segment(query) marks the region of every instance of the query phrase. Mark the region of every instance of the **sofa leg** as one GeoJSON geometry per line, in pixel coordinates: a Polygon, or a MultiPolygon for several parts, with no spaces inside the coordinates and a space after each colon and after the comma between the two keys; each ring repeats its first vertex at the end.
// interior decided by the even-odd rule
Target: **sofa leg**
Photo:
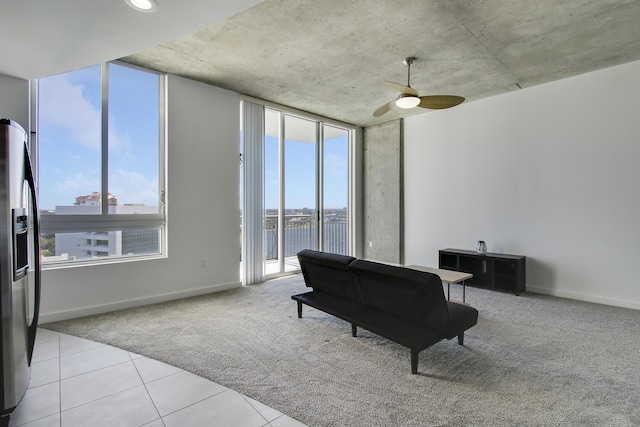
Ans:
{"type": "Polygon", "coordinates": [[[297,301],[297,304],[298,318],[302,318],[302,303],[299,301],[297,301]]]}
{"type": "Polygon", "coordinates": [[[419,351],[416,349],[411,348],[411,373],[413,374],[417,374],[418,362],[418,357],[419,351]]]}
{"type": "Polygon", "coordinates": [[[464,332],[458,335],[458,341],[459,345],[463,346],[464,344],[464,332]]]}
{"type": "Polygon", "coordinates": [[[351,324],[352,328],[352,335],[353,337],[357,337],[357,328],[356,324],[351,324]]]}

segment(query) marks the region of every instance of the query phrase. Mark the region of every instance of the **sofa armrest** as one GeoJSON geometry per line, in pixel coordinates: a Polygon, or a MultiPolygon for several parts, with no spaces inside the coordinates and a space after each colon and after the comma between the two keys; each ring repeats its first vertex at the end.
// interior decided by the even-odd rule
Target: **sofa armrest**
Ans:
{"type": "Polygon", "coordinates": [[[450,327],[446,334],[446,339],[451,339],[462,334],[467,330],[477,324],[478,316],[478,310],[465,304],[448,301],[447,305],[449,313],[450,323],[450,327]]]}

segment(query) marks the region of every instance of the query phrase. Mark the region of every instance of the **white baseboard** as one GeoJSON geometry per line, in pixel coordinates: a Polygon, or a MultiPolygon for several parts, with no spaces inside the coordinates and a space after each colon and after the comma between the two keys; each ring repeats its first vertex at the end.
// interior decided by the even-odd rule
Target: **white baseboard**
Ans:
{"type": "Polygon", "coordinates": [[[147,305],[179,299],[237,288],[242,286],[239,281],[234,283],[221,284],[206,287],[188,290],[123,301],[70,310],[61,311],[52,313],[41,313],[39,317],[39,324],[54,322],[98,314],[120,310],[147,305]]]}
{"type": "Polygon", "coordinates": [[[608,305],[639,310],[640,310],[640,302],[608,298],[573,292],[538,287],[534,287],[527,285],[526,290],[528,292],[536,293],[554,296],[571,299],[608,305]]]}

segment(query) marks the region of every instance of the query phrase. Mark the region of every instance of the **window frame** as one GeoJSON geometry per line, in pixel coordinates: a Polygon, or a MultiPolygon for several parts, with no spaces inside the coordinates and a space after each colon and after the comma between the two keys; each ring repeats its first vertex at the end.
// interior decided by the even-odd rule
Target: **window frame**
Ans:
{"type": "MultiPolygon", "coordinates": [[[[98,214],[40,215],[40,224],[41,234],[100,232],[155,229],[159,231],[159,252],[150,254],[108,256],[88,259],[56,261],[50,261],[42,264],[43,269],[66,267],[74,267],[82,265],[126,262],[130,261],[163,258],[167,258],[167,217],[166,212],[167,164],[167,77],[166,73],[159,72],[120,61],[111,61],[99,64],[101,69],[101,158],[100,162],[101,172],[101,208],[98,214]],[[158,212],[154,214],[137,214],[109,213],[109,199],[103,196],[109,193],[109,64],[127,67],[158,76],[158,203],[158,212]]],[[[33,162],[39,166],[41,161],[37,137],[39,120],[38,113],[39,105],[38,80],[32,80],[32,129],[37,129],[32,135],[31,145],[34,149],[33,162]]],[[[36,182],[39,182],[39,175],[36,171],[36,182]]]]}

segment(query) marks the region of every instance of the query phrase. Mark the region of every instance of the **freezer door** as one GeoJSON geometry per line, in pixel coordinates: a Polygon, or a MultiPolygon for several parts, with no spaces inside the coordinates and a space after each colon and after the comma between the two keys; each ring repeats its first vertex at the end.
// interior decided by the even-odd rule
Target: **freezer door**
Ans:
{"type": "Polygon", "coordinates": [[[22,247],[25,243],[21,228],[27,204],[24,188],[26,167],[25,162],[25,148],[26,134],[20,126],[7,120],[0,120],[0,301],[2,356],[1,360],[2,390],[1,400],[3,405],[1,409],[3,415],[13,410],[23,397],[29,384],[30,372],[28,356],[29,338],[27,319],[27,300],[26,295],[29,275],[16,274],[16,268],[24,263],[24,256],[14,252],[18,250],[23,251],[22,247]],[[16,229],[14,222],[14,214],[18,223],[16,229]],[[16,232],[20,235],[15,242],[16,232]]]}

